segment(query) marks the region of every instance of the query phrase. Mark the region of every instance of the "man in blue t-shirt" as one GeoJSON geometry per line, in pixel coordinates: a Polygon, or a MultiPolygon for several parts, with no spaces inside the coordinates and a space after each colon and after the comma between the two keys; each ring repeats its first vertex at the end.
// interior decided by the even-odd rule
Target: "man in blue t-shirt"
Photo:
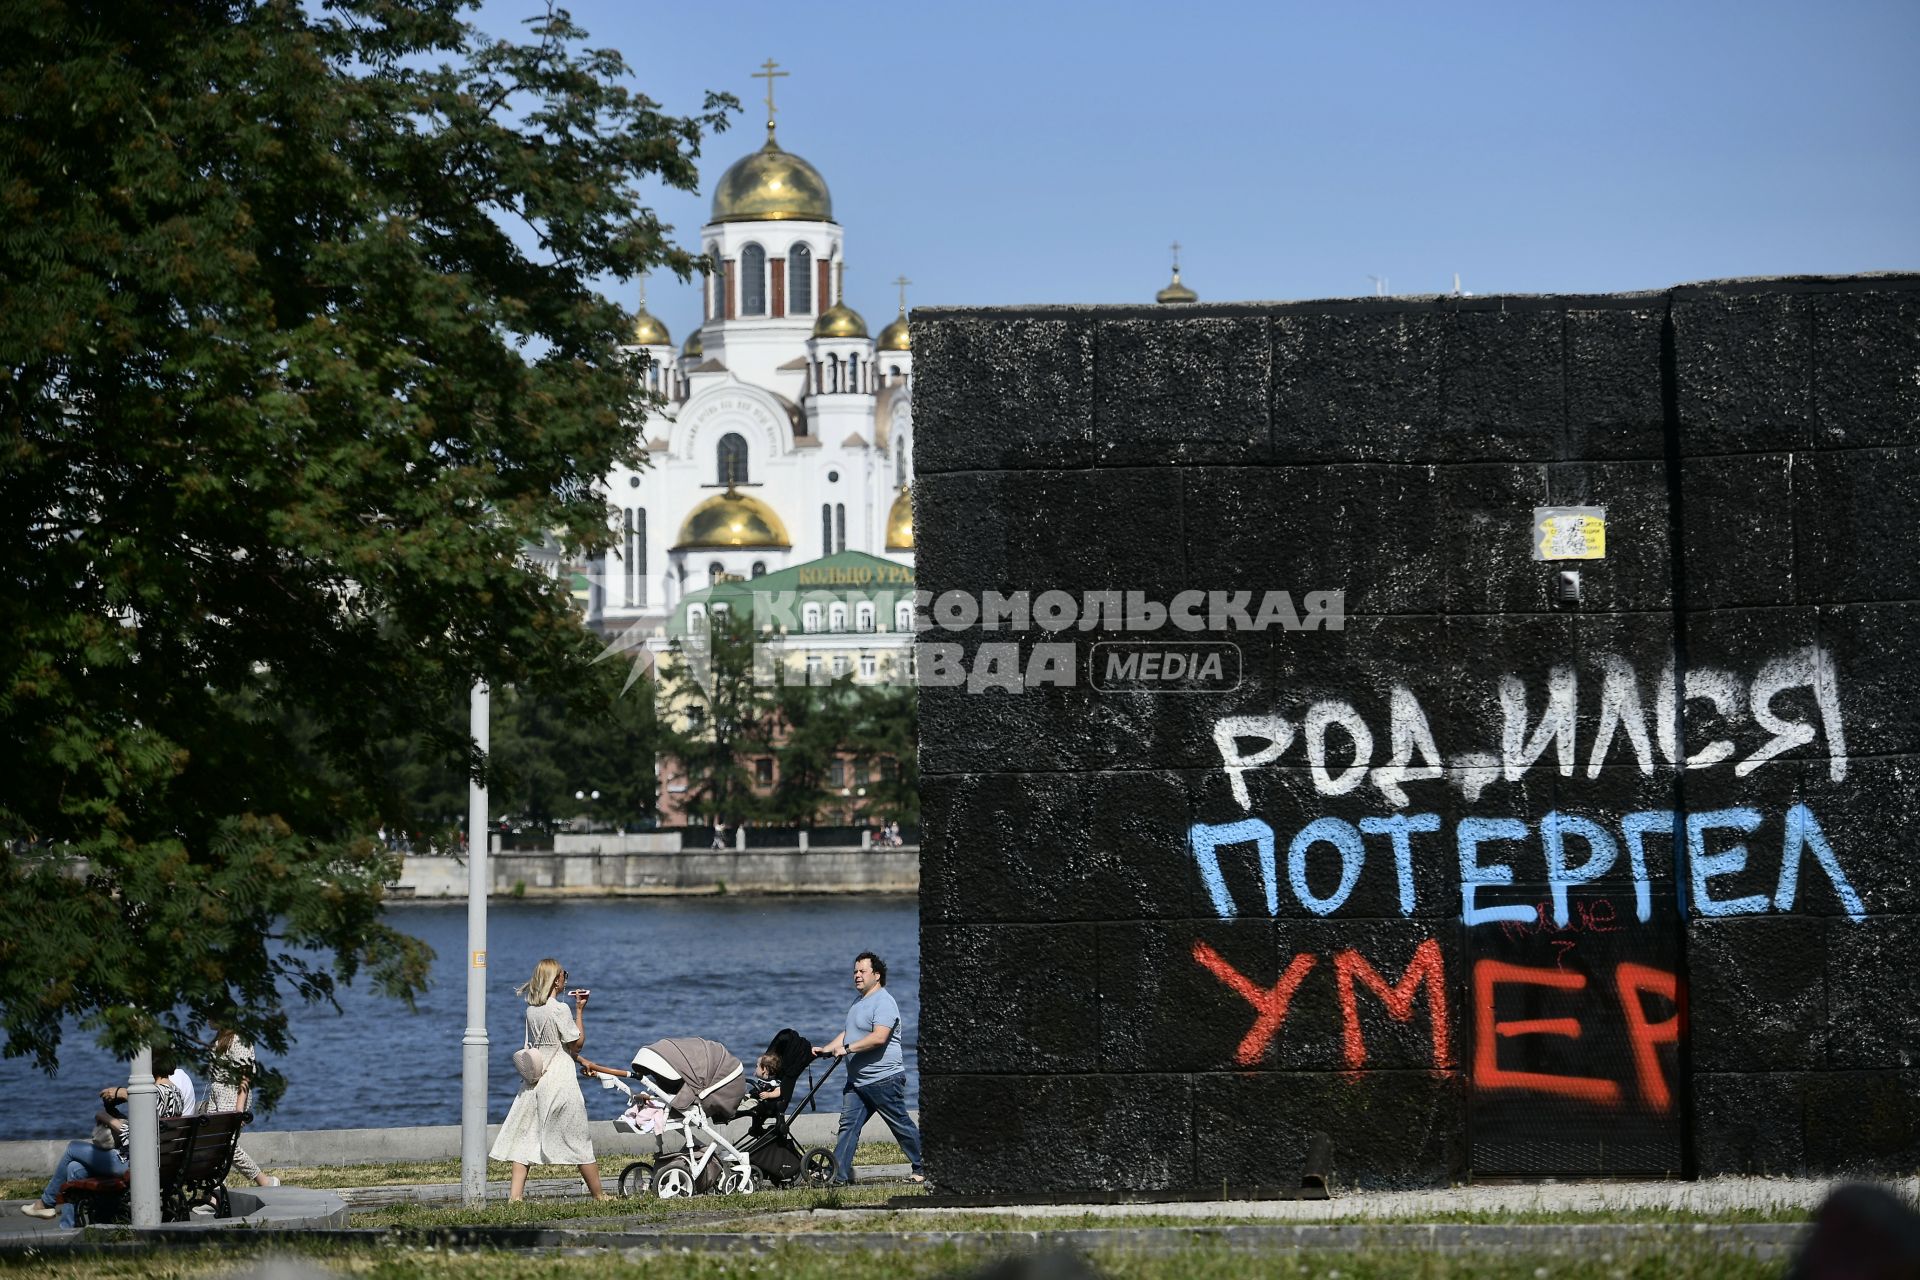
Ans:
{"type": "Polygon", "coordinates": [[[920,1135],[905,1106],[906,1077],[899,1035],[901,1016],[898,1005],[885,988],[887,964],[872,952],[862,952],[854,961],[853,984],[860,997],[848,1010],[845,1030],[826,1045],[816,1047],[813,1054],[847,1058],[847,1075],[835,1152],[837,1181],[849,1184],[853,1179],[853,1162],[861,1131],[868,1118],[877,1112],[888,1126],[911,1165],[911,1182],[925,1183],[920,1135]]]}

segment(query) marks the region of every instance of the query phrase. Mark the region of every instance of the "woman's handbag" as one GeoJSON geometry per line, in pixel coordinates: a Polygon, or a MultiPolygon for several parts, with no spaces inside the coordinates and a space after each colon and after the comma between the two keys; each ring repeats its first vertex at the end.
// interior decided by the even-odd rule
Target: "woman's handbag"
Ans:
{"type": "Polygon", "coordinates": [[[109,1122],[112,1118],[105,1110],[97,1110],[90,1138],[92,1145],[98,1148],[110,1150],[117,1148],[117,1134],[109,1122]]]}
{"type": "Polygon", "coordinates": [[[530,1043],[530,1032],[525,1036],[526,1046],[512,1054],[513,1063],[527,1087],[536,1086],[544,1075],[551,1058],[543,1057],[541,1050],[532,1047],[530,1043]]]}

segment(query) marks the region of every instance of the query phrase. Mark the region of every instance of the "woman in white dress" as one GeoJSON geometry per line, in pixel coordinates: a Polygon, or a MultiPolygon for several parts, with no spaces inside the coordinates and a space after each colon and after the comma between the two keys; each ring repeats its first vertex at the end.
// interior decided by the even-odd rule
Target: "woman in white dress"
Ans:
{"type": "Polygon", "coordinates": [[[530,1165],[577,1164],[589,1194],[595,1201],[612,1199],[601,1187],[596,1158],[590,1141],[584,1102],[573,1067],[584,1045],[584,1016],[589,994],[583,990],[570,992],[576,1007],[571,1014],[560,999],[567,973],[556,959],[539,960],[529,982],[515,990],[527,1001],[526,1042],[542,1056],[546,1066],[536,1085],[523,1084],[490,1152],[490,1159],[512,1162],[509,1202],[521,1202],[530,1165]]]}

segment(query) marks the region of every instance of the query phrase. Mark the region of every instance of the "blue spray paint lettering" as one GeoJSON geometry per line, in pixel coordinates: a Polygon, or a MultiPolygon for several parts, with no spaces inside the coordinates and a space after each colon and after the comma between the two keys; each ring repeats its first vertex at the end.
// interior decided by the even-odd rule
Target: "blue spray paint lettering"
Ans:
{"type": "MultiPolygon", "coordinates": [[[[1612,836],[1597,823],[1585,818],[1551,811],[1542,818],[1541,830],[1555,925],[1565,927],[1568,920],[1568,887],[1592,882],[1603,876],[1617,861],[1618,847],[1612,836]],[[1588,857],[1578,868],[1570,868],[1566,862],[1565,837],[1570,835],[1582,839],[1588,844],[1588,857]]],[[[1637,878],[1636,892],[1641,888],[1637,878]]],[[[1645,876],[1642,869],[1636,875],[1645,876]]]]}
{"type": "Polygon", "coordinates": [[[1707,852],[1705,833],[1710,830],[1729,829],[1745,834],[1753,831],[1762,819],[1759,810],[1751,808],[1735,808],[1688,814],[1686,818],[1687,843],[1696,910],[1703,916],[1718,917],[1765,912],[1771,903],[1765,894],[1755,894],[1727,900],[1715,900],[1710,896],[1708,881],[1717,876],[1736,873],[1745,869],[1747,862],[1747,849],[1744,843],[1733,844],[1713,855],[1707,852]]]}
{"type": "Polygon", "coordinates": [[[1513,881],[1513,869],[1506,864],[1482,865],[1479,860],[1479,845],[1488,840],[1523,840],[1528,834],[1527,824],[1516,819],[1494,818],[1465,818],[1457,825],[1456,838],[1461,874],[1462,920],[1470,927],[1477,924],[1510,921],[1526,922],[1538,918],[1535,907],[1519,904],[1479,909],[1475,904],[1477,888],[1484,885],[1510,885],[1513,881]]]}
{"type": "Polygon", "coordinates": [[[1297,899],[1310,911],[1318,915],[1327,915],[1343,904],[1351,893],[1364,862],[1365,851],[1360,834],[1350,822],[1334,817],[1322,817],[1304,827],[1292,840],[1288,854],[1289,879],[1297,899]],[[1306,875],[1306,852],[1315,843],[1330,843],[1340,852],[1341,876],[1338,886],[1329,897],[1322,899],[1311,894],[1306,875]]]}
{"type": "Polygon", "coordinates": [[[1223,919],[1234,918],[1236,910],[1220,869],[1217,850],[1222,847],[1245,843],[1256,843],[1264,882],[1268,915],[1278,914],[1277,878],[1275,863],[1275,836],[1272,828],[1262,819],[1249,818],[1228,824],[1194,824],[1189,833],[1190,847],[1217,914],[1223,919]]]}
{"type": "Polygon", "coordinates": [[[1781,870],[1773,907],[1783,912],[1792,910],[1796,898],[1799,869],[1804,849],[1811,849],[1817,861],[1829,878],[1846,913],[1852,921],[1859,922],[1867,916],[1864,905],[1845,875],[1811,810],[1805,804],[1795,804],[1787,813],[1781,870]]]}
{"type": "Polygon", "coordinates": [[[1403,916],[1411,917],[1415,906],[1415,893],[1412,870],[1412,854],[1409,837],[1410,833],[1433,833],[1441,828],[1438,814],[1424,813],[1413,815],[1394,815],[1387,817],[1362,817],[1358,827],[1365,834],[1385,834],[1390,837],[1395,861],[1400,909],[1403,916]]]}

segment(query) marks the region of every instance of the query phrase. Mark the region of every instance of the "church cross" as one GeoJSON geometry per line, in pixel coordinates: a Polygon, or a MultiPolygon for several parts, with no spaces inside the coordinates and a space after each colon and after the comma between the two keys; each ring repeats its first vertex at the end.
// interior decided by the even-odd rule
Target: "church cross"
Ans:
{"type": "Polygon", "coordinates": [[[1181,247],[1180,242],[1176,241],[1171,244],[1171,249],[1173,257],[1173,270],[1177,273],[1179,269],[1179,254],[1181,247]]]}
{"type": "Polygon", "coordinates": [[[767,110],[767,125],[770,141],[774,135],[776,109],[774,98],[774,80],[786,77],[791,73],[775,69],[779,64],[770,58],[762,64],[763,70],[753,73],[753,78],[765,79],[767,83],[765,102],[767,110]]]}
{"type": "Polygon", "coordinates": [[[893,282],[899,288],[900,298],[899,305],[900,313],[904,315],[905,309],[905,295],[906,287],[914,282],[902,275],[893,282]]]}

